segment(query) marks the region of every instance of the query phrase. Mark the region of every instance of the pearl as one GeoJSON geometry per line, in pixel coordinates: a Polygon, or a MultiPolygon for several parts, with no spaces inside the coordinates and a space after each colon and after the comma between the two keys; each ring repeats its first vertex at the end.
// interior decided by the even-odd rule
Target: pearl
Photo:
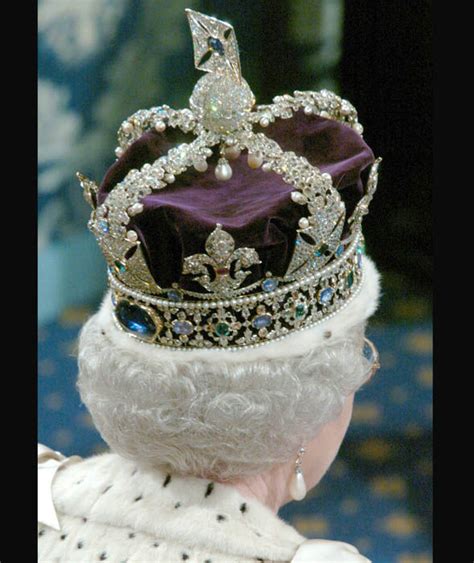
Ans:
{"type": "Polygon", "coordinates": [[[300,228],[303,229],[305,229],[309,227],[309,221],[307,218],[303,217],[301,219],[300,217],[299,224],[298,222],[300,228]]]}
{"type": "Polygon", "coordinates": [[[262,127],[266,127],[268,126],[270,122],[268,118],[266,117],[262,117],[259,122],[262,127]]]}
{"type": "Polygon", "coordinates": [[[175,181],[175,177],[174,175],[169,173],[170,174],[165,174],[164,179],[165,182],[170,184],[174,182],[175,181]]]}
{"type": "Polygon", "coordinates": [[[265,172],[269,172],[271,169],[271,164],[268,162],[267,162],[262,165],[262,170],[265,172]]]}
{"type": "Polygon", "coordinates": [[[289,491],[292,498],[297,501],[301,500],[305,497],[307,492],[303,474],[301,470],[296,470],[290,482],[289,491]]]}
{"type": "Polygon", "coordinates": [[[195,169],[199,172],[204,172],[208,169],[208,165],[206,160],[203,158],[198,159],[194,160],[193,165],[195,169]]]}
{"type": "Polygon", "coordinates": [[[326,111],[321,111],[320,114],[321,117],[325,118],[329,118],[330,116],[330,114],[326,111]]]}
{"type": "Polygon", "coordinates": [[[229,180],[232,176],[232,169],[230,165],[229,165],[227,161],[219,161],[219,162],[215,169],[215,175],[218,180],[224,181],[229,180]]]}
{"type": "Polygon", "coordinates": [[[139,203],[136,203],[134,204],[128,208],[127,212],[129,216],[133,216],[138,214],[142,212],[143,210],[143,204],[139,203]]]}
{"type": "Polygon", "coordinates": [[[321,177],[325,180],[328,181],[332,181],[331,175],[330,174],[325,172],[326,173],[322,173],[321,177]]]}
{"type": "Polygon", "coordinates": [[[133,129],[133,127],[131,123],[129,122],[125,122],[125,124],[123,126],[123,131],[126,133],[130,133],[133,129]]]}
{"type": "Polygon", "coordinates": [[[166,124],[162,121],[158,121],[155,125],[155,130],[158,132],[163,132],[166,128],[166,124]]]}
{"type": "Polygon", "coordinates": [[[117,157],[121,157],[122,156],[124,152],[122,148],[121,147],[117,147],[115,150],[115,153],[117,157]]]}
{"type": "Polygon", "coordinates": [[[261,155],[258,153],[256,154],[249,154],[247,160],[248,165],[251,169],[255,169],[259,168],[262,164],[263,163],[263,159],[261,155]]]}
{"type": "Polygon", "coordinates": [[[133,230],[129,230],[127,233],[126,237],[128,241],[132,242],[136,242],[138,240],[138,236],[136,232],[133,230]]]}
{"type": "Polygon", "coordinates": [[[313,113],[313,110],[311,106],[306,106],[304,109],[304,111],[305,115],[309,116],[310,115],[313,113]]]}
{"type": "Polygon", "coordinates": [[[229,146],[224,149],[224,153],[225,157],[230,159],[233,160],[237,159],[240,155],[241,151],[238,147],[234,145],[235,146],[229,146]]]}
{"type": "Polygon", "coordinates": [[[356,123],[354,126],[355,131],[361,135],[363,132],[363,127],[360,123],[356,123]]]}
{"type": "Polygon", "coordinates": [[[300,204],[302,205],[306,203],[306,199],[302,193],[298,191],[294,191],[292,192],[291,193],[291,197],[292,201],[298,204],[300,204]]]}

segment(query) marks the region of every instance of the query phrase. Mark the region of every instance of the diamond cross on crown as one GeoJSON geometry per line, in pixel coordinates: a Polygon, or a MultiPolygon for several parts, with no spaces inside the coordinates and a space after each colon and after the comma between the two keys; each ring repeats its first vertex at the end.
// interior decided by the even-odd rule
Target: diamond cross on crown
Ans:
{"type": "Polygon", "coordinates": [[[211,17],[189,9],[185,10],[190,25],[194,48],[194,58],[196,68],[208,72],[222,74],[231,74],[235,81],[240,82],[241,76],[240,61],[236,36],[233,27],[229,24],[211,17]]]}

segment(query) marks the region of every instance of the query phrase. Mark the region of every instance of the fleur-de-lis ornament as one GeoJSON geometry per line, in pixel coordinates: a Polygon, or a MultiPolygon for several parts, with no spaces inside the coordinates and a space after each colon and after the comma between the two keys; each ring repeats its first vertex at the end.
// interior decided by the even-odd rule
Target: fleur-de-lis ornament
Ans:
{"type": "Polygon", "coordinates": [[[195,254],[184,259],[183,274],[198,274],[193,279],[210,292],[222,294],[229,294],[238,289],[251,272],[242,268],[248,268],[261,262],[255,249],[244,247],[235,250],[235,241],[231,235],[222,229],[222,224],[217,224],[215,229],[208,237],[205,244],[206,254],[195,254]],[[210,275],[209,266],[213,271],[213,276],[210,275]]]}

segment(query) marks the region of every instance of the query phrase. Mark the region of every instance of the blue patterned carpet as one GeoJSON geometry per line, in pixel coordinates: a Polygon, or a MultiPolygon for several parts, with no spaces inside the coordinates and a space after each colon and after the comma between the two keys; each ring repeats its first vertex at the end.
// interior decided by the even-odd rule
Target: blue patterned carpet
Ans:
{"type": "MultiPolygon", "coordinates": [[[[368,333],[380,350],[382,368],[369,385],[357,394],[352,424],[338,458],[320,485],[303,502],[288,504],[279,514],[307,537],[325,537],[353,543],[376,563],[430,563],[432,559],[431,541],[432,481],[431,451],[432,403],[432,347],[431,324],[381,326],[373,328],[368,333]]],[[[70,455],[74,453],[85,457],[106,447],[95,430],[75,388],[76,368],[76,338],[87,311],[67,311],[57,322],[41,327],[39,335],[39,441],[70,455]]]]}

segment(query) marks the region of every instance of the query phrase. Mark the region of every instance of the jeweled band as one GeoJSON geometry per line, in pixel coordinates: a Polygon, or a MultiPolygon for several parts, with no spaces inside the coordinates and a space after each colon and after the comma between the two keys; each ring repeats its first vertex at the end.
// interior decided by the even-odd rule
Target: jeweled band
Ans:
{"type": "Polygon", "coordinates": [[[278,286],[282,280],[274,279],[277,288],[267,291],[262,287],[263,291],[225,300],[182,300],[178,292],[166,300],[135,291],[124,285],[109,271],[109,277],[117,326],[131,335],[146,342],[179,349],[214,348],[239,349],[251,346],[257,346],[283,337],[293,332],[311,327],[331,317],[350,303],[360,289],[363,274],[361,256],[363,252],[361,236],[357,236],[338,259],[315,274],[311,274],[297,281],[278,286]]]}

